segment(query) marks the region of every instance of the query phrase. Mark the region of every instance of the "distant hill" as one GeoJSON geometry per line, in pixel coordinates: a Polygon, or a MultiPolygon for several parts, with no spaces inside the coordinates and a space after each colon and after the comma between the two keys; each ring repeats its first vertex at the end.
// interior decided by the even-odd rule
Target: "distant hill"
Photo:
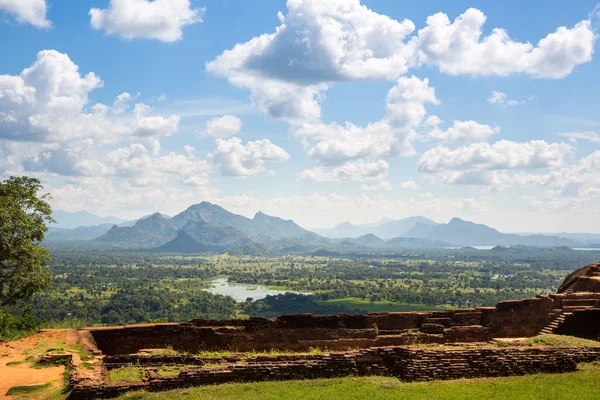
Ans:
{"type": "Polygon", "coordinates": [[[402,235],[407,231],[412,228],[418,223],[430,225],[436,225],[436,221],[420,216],[415,216],[397,220],[392,220],[385,218],[373,224],[358,225],[354,225],[348,222],[344,222],[335,226],[334,228],[326,229],[314,229],[315,232],[326,237],[335,238],[357,238],[368,234],[372,234],[385,240],[397,237],[402,235]]]}
{"type": "Polygon", "coordinates": [[[83,226],[72,229],[66,229],[49,227],[48,232],[46,234],[45,241],[73,241],[90,240],[98,237],[106,233],[114,225],[110,224],[100,224],[102,225],[87,226],[83,226]]]}
{"type": "Polygon", "coordinates": [[[83,226],[94,226],[106,224],[118,224],[123,222],[126,220],[112,216],[101,217],[86,211],[68,212],[58,210],[54,210],[52,214],[53,218],[58,222],[49,225],[50,227],[64,229],[71,229],[83,226]]]}
{"type": "Polygon", "coordinates": [[[384,240],[373,234],[367,234],[354,239],[348,240],[351,242],[359,244],[363,246],[374,247],[384,247],[388,244],[384,240]]]}
{"type": "Polygon", "coordinates": [[[219,228],[201,220],[197,221],[190,220],[177,232],[177,236],[172,240],[165,244],[154,249],[152,249],[156,252],[187,253],[216,253],[239,247],[253,243],[249,238],[239,231],[231,227],[219,228]]]}
{"type": "Polygon", "coordinates": [[[107,232],[95,241],[111,245],[116,248],[137,248],[144,249],[153,248],[153,251],[194,253],[205,252],[219,252],[253,243],[272,246],[279,241],[285,239],[306,241],[319,240],[319,236],[302,228],[292,221],[269,216],[261,212],[257,213],[252,219],[232,213],[217,205],[205,202],[190,206],[185,210],[171,218],[166,217],[159,213],[137,220],[133,226],[114,226],[107,232]]]}
{"type": "Polygon", "coordinates": [[[497,230],[482,224],[477,224],[457,218],[453,218],[448,224],[431,225],[418,223],[411,229],[407,231],[401,236],[407,238],[414,238],[445,242],[457,246],[511,246],[516,245],[548,247],[565,246],[572,246],[577,243],[569,239],[554,236],[540,235],[524,235],[508,234],[502,233],[497,230]]]}
{"type": "MultiPolygon", "coordinates": [[[[123,222],[118,224],[118,226],[123,227],[130,227],[136,224],[138,221],[152,216],[154,214],[149,214],[137,219],[123,222]]],[[[160,215],[164,218],[166,219],[170,219],[171,217],[167,215],[162,213],[157,213],[160,215]]]]}
{"type": "Polygon", "coordinates": [[[121,227],[116,225],[103,235],[93,240],[94,241],[112,245],[117,248],[134,248],[145,249],[160,246],[174,239],[177,235],[177,230],[172,224],[170,220],[163,217],[158,212],[148,217],[137,221],[132,227],[121,227]]]}

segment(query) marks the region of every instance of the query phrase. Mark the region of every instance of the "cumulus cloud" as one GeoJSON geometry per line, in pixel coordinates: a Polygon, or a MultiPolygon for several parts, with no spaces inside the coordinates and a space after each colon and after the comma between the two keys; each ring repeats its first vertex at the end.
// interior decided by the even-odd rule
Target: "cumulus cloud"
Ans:
{"type": "Polygon", "coordinates": [[[378,158],[399,155],[411,155],[415,153],[413,144],[417,137],[415,130],[421,123],[426,114],[425,103],[438,103],[434,88],[430,87],[428,79],[420,79],[413,76],[399,78],[394,87],[388,92],[386,104],[387,110],[386,116],[381,120],[361,127],[348,122],[344,125],[333,123],[329,124],[319,123],[305,123],[293,129],[293,134],[306,142],[309,156],[324,165],[339,165],[351,160],[367,158],[378,158]]]}
{"type": "Polygon", "coordinates": [[[205,8],[193,8],[189,0],[111,0],[107,9],[92,8],[89,12],[91,25],[94,29],[103,30],[110,34],[118,35],[127,39],[142,38],[155,39],[165,42],[175,42],[183,37],[182,27],[201,22],[205,8]]]}
{"type": "Polygon", "coordinates": [[[548,143],[542,140],[534,140],[522,143],[505,140],[501,140],[493,144],[483,143],[475,143],[455,149],[450,149],[446,147],[437,147],[429,150],[422,154],[419,162],[418,169],[423,172],[436,173],[447,171],[453,171],[517,169],[558,168],[564,165],[565,157],[572,152],[572,147],[565,143],[548,143]]]}
{"type": "Polygon", "coordinates": [[[279,14],[280,24],[273,33],[266,33],[225,51],[205,66],[208,71],[228,79],[233,85],[250,90],[255,103],[265,112],[274,117],[295,122],[319,119],[320,115],[320,104],[326,90],[336,82],[376,79],[393,80],[424,64],[437,66],[441,71],[449,74],[492,75],[504,76],[515,73],[524,73],[536,78],[560,78],[570,74],[577,65],[591,60],[595,39],[590,20],[583,20],[571,28],[561,27],[538,42],[537,46],[512,40],[505,30],[496,27],[489,36],[483,36],[483,28],[486,18],[481,11],[471,8],[451,22],[447,15],[438,13],[427,18],[427,26],[414,34],[415,24],[407,19],[400,22],[371,10],[357,0],[287,0],[287,15],[279,14]]]}
{"type": "MultiPolygon", "coordinates": [[[[468,121],[454,121],[452,126],[445,130],[439,129],[436,124],[436,128],[429,132],[429,136],[432,138],[447,141],[467,141],[472,142],[485,140],[495,134],[500,132],[500,128],[478,123],[469,119],[468,121]]],[[[434,123],[428,119],[430,125],[434,123]]]]}
{"type": "Polygon", "coordinates": [[[531,102],[534,98],[533,96],[529,96],[527,99],[518,101],[513,99],[509,99],[506,93],[498,91],[493,90],[490,95],[487,99],[488,103],[496,105],[500,107],[507,107],[526,104],[526,103],[531,102]]]}
{"type": "Polygon", "coordinates": [[[338,167],[327,169],[320,167],[302,171],[298,176],[298,181],[327,182],[353,181],[357,182],[370,181],[379,181],[383,179],[387,176],[387,172],[389,168],[389,164],[382,160],[375,162],[366,162],[362,160],[348,162],[338,167]]]}
{"type": "Polygon", "coordinates": [[[211,119],[206,123],[206,128],[202,135],[209,136],[217,138],[225,138],[236,135],[240,131],[242,127],[242,123],[241,119],[236,116],[232,115],[224,115],[224,116],[211,119]]]}
{"type": "Polygon", "coordinates": [[[414,190],[418,189],[418,185],[413,181],[405,181],[401,183],[401,188],[405,190],[414,190]]]}
{"type": "Polygon", "coordinates": [[[426,22],[427,26],[420,30],[413,40],[417,50],[417,58],[420,63],[438,66],[441,71],[453,75],[465,74],[474,75],[494,75],[505,76],[515,73],[524,73],[536,78],[549,78],[558,79],[570,74],[577,65],[591,61],[596,38],[590,20],[582,20],[571,28],[561,27],[540,40],[535,46],[528,42],[524,43],[512,40],[505,29],[494,28],[491,34],[483,37],[483,26],[487,18],[480,10],[470,8],[451,22],[448,16],[441,12],[428,17],[426,22]]]}
{"type": "Polygon", "coordinates": [[[288,160],[290,156],[284,149],[272,143],[267,139],[252,141],[242,144],[241,139],[234,137],[228,140],[219,138],[215,140],[216,149],[210,156],[213,165],[218,168],[221,174],[225,176],[229,176],[244,177],[258,174],[264,170],[264,165],[266,161],[271,161],[280,162],[288,160]]]}
{"type": "Polygon", "coordinates": [[[18,22],[24,23],[28,23],[40,28],[47,28],[51,27],[51,22],[48,20],[46,15],[47,11],[47,7],[46,0],[0,0],[0,11],[4,11],[14,16],[18,22]]]}
{"type": "Polygon", "coordinates": [[[131,114],[123,114],[129,101],[135,98],[126,92],[118,96],[112,108],[100,103],[89,105],[88,98],[90,92],[103,86],[102,80],[92,72],[82,76],[77,65],[65,54],[52,50],[43,50],[38,53],[36,60],[30,67],[23,70],[20,75],[0,75],[0,139],[22,140],[44,142],[70,142],[91,139],[98,142],[114,142],[124,137],[170,135],[177,131],[180,118],[175,115],[167,117],[153,114],[148,106],[142,103],[136,104],[131,114]]]}
{"type": "Polygon", "coordinates": [[[208,71],[227,78],[234,85],[251,90],[255,102],[266,112],[275,117],[291,120],[319,119],[322,94],[331,82],[362,79],[395,79],[407,71],[408,58],[405,53],[410,51],[404,40],[414,29],[414,24],[407,20],[400,22],[372,11],[357,0],[344,1],[334,0],[319,1],[289,0],[287,4],[288,12],[286,16],[279,14],[281,23],[274,33],[264,34],[224,52],[206,66],[208,71]]]}

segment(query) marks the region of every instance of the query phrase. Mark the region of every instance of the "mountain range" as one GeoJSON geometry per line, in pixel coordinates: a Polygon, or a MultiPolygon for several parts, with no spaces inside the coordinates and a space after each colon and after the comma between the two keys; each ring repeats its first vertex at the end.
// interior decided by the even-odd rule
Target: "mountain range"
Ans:
{"type": "Polygon", "coordinates": [[[61,229],[73,229],[79,227],[83,227],[107,224],[117,224],[125,222],[125,220],[112,216],[101,217],[93,214],[86,211],[70,212],[55,210],[52,215],[56,222],[49,225],[51,227],[61,229]]]}
{"type": "Polygon", "coordinates": [[[438,223],[425,217],[418,216],[396,220],[385,218],[373,224],[355,225],[348,222],[341,223],[332,228],[326,229],[314,229],[315,232],[323,236],[331,238],[357,238],[368,234],[372,234],[384,240],[392,239],[401,235],[413,227],[418,223],[429,225],[437,225],[438,223]]]}
{"type": "Polygon", "coordinates": [[[47,236],[48,243],[69,242],[74,246],[83,244],[87,248],[131,250],[176,253],[221,253],[257,255],[302,253],[307,254],[329,254],[383,252],[401,249],[462,247],[471,246],[518,246],[555,247],[559,246],[578,247],[600,246],[600,240],[594,244],[589,241],[596,236],[585,236],[586,242],[578,240],[579,236],[563,237],[546,234],[533,234],[529,235],[504,233],[488,226],[454,218],[446,225],[421,216],[412,217],[399,220],[383,219],[373,224],[355,225],[346,222],[329,229],[323,229],[312,232],[301,227],[291,220],[286,220],[259,212],[251,218],[229,212],[219,205],[203,202],[192,206],[172,217],[157,212],[133,221],[127,221],[116,224],[102,224],[71,229],[51,228],[47,236]]]}
{"type": "Polygon", "coordinates": [[[556,236],[542,235],[522,235],[501,233],[497,230],[482,224],[477,224],[457,218],[453,218],[448,224],[442,224],[432,225],[418,222],[410,229],[402,234],[403,237],[447,242],[457,246],[513,246],[518,245],[547,247],[554,246],[575,246],[576,242],[570,239],[556,236]]]}

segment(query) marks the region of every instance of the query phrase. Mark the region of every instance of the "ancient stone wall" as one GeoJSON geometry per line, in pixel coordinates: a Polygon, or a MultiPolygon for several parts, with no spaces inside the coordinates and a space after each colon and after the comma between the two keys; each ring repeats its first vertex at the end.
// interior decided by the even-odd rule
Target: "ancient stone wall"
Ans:
{"type": "Polygon", "coordinates": [[[283,315],[274,319],[255,317],[245,320],[227,320],[215,321],[197,319],[181,324],[130,325],[110,328],[90,328],[90,332],[102,353],[110,355],[135,353],[144,348],[171,348],[175,350],[196,353],[202,350],[224,350],[243,351],[281,349],[301,351],[314,347],[339,350],[377,346],[410,344],[418,341],[430,343],[486,341],[494,337],[516,337],[535,336],[550,322],[550,312],[560,299],[541,296],[536,298],[501,302],[495,307],[487,307],[429,312],[373,313],[366,315],[341,314],[328,316],[315,316],[308,314],[283,315]]]}
{"type": "MultiPolygon", "coordinates": [[[[306,359],[291,359],[287,356],[271,357],[267,360],[247,360],[242,364],[237,363],[220,369],[189,368],[172,377],[159,377],[151,368],[147,372],[147,378],[142,382],[108,383],[93,385],[72,381],[72,399],[90,399],[96,397],[115,397],[126,391],[140,389],[158,391],[193,386],[232,382],[324,378],[344,376],[379,375],[395,376],[404,381],[424,381],[436,379],[449,379],[506,376],[545,372],[565,372],[574,371],[578,363],[600,360],[600,349],[526,347],[492,348],[428,349],[399,346],[374,348],[355,352],[315,355],[306,359]]],[[[124,359],[112,358],[105,361],[124,361],[124,359]]]]}
{"type": "Polygon", "coordinates": [[[497,304],[494,310],[487,315],[485,323],[494,337],[527,337],[537,335],[550,321],[549,315],[554,306],[554,301],[547,296],[539,296],[535,298],[518,300],[509,300],[503,301],[497,304]]]}
{"type": "Polygon", "coordinates": [[[577,310],[573,311],[573,314],[567,317],[563,323],[557,329],[556,333],[559,334],[574,336],[596,340],[600,339],[600,309],[596,308],[597,309],[577,310]]]}

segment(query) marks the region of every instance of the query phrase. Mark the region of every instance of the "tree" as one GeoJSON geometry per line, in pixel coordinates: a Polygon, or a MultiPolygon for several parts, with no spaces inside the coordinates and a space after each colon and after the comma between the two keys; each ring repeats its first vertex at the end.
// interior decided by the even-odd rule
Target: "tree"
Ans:
{"type": "Polygon", "coordinates": [[[47,230],[46,222],[55,222],[51,216],[51,208],[47,201],[49,195],[39,193],[43,187],[38,179],[27,177],[12,177],[0,183],[0,307],[12,306],[21,300],[29,299],[36,293],[47,287],[51,281],[51,276],[45,263],[51,259],[49,250],[40,246],[47,230]]]}

